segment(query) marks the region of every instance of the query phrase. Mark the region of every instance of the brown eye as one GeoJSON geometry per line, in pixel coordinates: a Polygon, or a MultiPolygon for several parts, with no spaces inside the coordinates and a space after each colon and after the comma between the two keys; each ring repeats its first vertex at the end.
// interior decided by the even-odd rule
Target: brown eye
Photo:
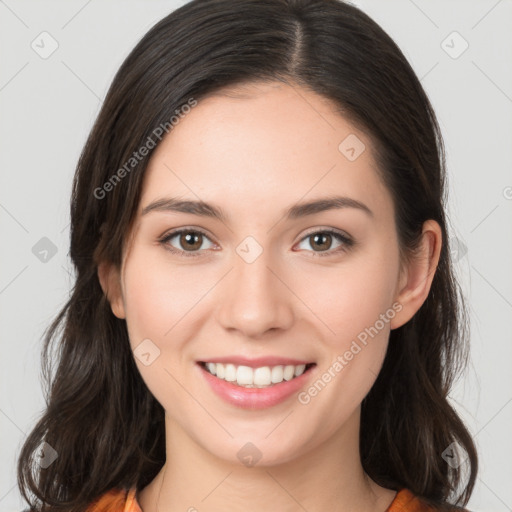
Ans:
{"type": "Polygon", "coordinates": [[[200,256],[204,249],[213,248],[214,244],[209,239],[206,234],[198,230],[186,229],[181,229],[170,233],[160,240],[164,247],[174,253],[177,253],[184,256],[200,256]],[[206,247],[202,247],[206,240],[212,245],[206,247]],[[178,240],[172,243],[171,243],[174,239],[178,240]]]}
{"type": "MultiPolygon", "coordinates": [[[[350,238],[336,231],[330,230],[323,230],[310,233],[302,239],[300,243],[302,244],[308,241],[310,242],[308,244],[315,256],[328,256],[347,250],[356,243],[350,238]],[[333,242],[337,241],[338,245],[333,248],[333,242]]],[[[307,247],[301,247],[307,249],[307,247]]]]}
{"type": "Polygon", "coordinates": [[[328,250],[332,243],[332,235],[325,233],[316,233],[318,234],[311,235],[310,238],[312,240],[311,247],[316,248],[321,251],[328,250]]]}
{"type": "Polygon", "coordinates": [[[191,232],[185,232],[180,234],[179,239],[181,246],[186,250],[190,249],[191,250],[196,250],[200,248],[202,244],[202,233],[197,233],[191,234],[191,232]]]}

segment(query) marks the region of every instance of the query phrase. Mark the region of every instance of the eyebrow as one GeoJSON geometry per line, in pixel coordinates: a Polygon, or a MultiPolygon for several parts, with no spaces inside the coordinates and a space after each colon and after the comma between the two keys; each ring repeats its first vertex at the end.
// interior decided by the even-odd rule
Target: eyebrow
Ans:
{"type": "MultiPolygon", "coordinates": [[[[143,208],[141,216],[145,215],[153,211],[168,212],[168,211],[185,213],[218,219],[225,223],[228,219],[228,215],[219,207],[203,201],[187,200],[176,198],[162,198],[152,202],[143,208]]],[[[283,216],[288,219],[295,219],[334,209],[353,208],[364,212],[368,215],[373,218],[374,214],[368,206],[361,202],[352,198],[341,196],[333,196],[307,202],[297,203],[284,212],[283,216]]]]}

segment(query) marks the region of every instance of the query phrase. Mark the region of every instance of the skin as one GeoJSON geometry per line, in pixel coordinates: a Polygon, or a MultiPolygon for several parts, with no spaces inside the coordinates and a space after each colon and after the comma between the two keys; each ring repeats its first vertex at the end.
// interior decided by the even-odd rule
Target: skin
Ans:
{"type": "MultiPolygon", "coordinates": [[[[200,510],[287,511],[385,511],[397,493],[379,486],[364,473],[359,454],[360,404],[376,380],[385,355],[390,331],[404,324],[414,315],[428,296],[441,248],[441,229],[434,220],[424,223],[422,245],[417,258],[401,267],[392,197],[377,175],[370,138],[343,118],[327,99],[299,86],[277,82],[248,84],[201,100],[160,143],[150,161],[133,230],[120,269],[102,262],[97,273],[116,317],[126,320],[132,349],[149,337],[161,353],[148,367],[134,358],[147,387],[166,410],[166,463],[155,479],[137,495],[144,512],[200,510]],[[198,375],[195,361],[234,354],[250,356],[275,355],[316,361],[310,385],[349,349],[353,340],[390,308],[396,314],[308,405],[299,403],[295,395],[280,404],[261,410],[240,409],[221,400],[198,375]],[[373,217],[355,208],[333,209],[293,220],[283,219],[284,210],[298,202],[330,196],[333,192],[359,200],[372,209],[373,217]],[[227,222],[182,212],[152,212],[142,216],[142,209],[157,198],[177,197],[216,204],[230,217],[227,222]],[[174,229],[184,227],[205,230],[197,258],[170,253],[158,240],[174,229]],[[343,251],[334,251],[343,244],[334,237],[323,246],[331,255],[321,257],[311,234],[327,228],[339,229],[357,242],[343,251]],[[235,250],[247,236],[252,236],[264,250],[254,262],[248,264],[235,250]],[[355,134],[367,148],[352,162],[337,147],[350,134],[355,134]],[[243,466],[236,454],[250,440],[262,454],[254,467],[243,466]],[[395,302],[401,305],[399,313],[392,309],[395,302]]],[[[191,250],[176,237],[166,243],[178,250],[191,250]]]]}

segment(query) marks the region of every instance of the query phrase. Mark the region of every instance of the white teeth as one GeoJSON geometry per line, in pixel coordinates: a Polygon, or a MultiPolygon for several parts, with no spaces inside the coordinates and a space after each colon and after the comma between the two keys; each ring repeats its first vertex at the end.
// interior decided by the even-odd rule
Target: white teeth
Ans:
{"type": "Polygon", "coordinates": [[[272,368],[271,375],[271,382],[274,383],[278,383],[282,382],[283,378],[283,366],[279,365],[281,366],[276,366],[272,368]]]}
{"type": "Polygon", "coordinates": [[[253,369],[247,366],[238,366],[237,370],[236,371],[236,380],[238,385],[248,385],[253,384],[253,369]]]}
{"type": "Polygon", "coordinates": [[[208,363],[207,367],[210,372],[211,373],[219,378],[224,379],[225,377],[225,366],[222,364],[208,363]],[[212,365],[215,369],[212,373],[210,365],[212,365]]]}
{"type": "Polygon", "coordinates": [[[301,365],[297,365],[295,368],[294,376],[300,376],[305,370],[305,366],[307,366],[303,364],[301,365]]]}
{"type": "Polygon", "coordinates": [[[226,365],[225,366],[225,375],[224,379],[227,381],[232,382],[236,381],[237,377],[236,376],[236,367],[232,364],[228,364],[226,365]]]}
{"type": "Polygon", "coordinates": [[[253,370],[253,385],[267,386],[271,384],[271,372],[270,367],[266,366],[268,367],[263,367],[257,368],[253,370]]]}
{"type": "Polygon", "coordinates": [[[244,365],[236,366],[232,364],[215,363],[207,362],[205,365],[207,371],[221,379],[235,383],[240,386],[247,387],[268,387],[274,384],[280,383],[284,380],[288,381],[303,374],[306,366],[305,364],[297,365],[279,365],[272,367],[267,366],[256,368],[252,368],[244,365]]]}
{"type": "Polygon", "coordinates": [[[292,365],[288,365],[284,367],[283,376],[284,374],[284,379],[288,381],[292,379],[294,376],[295,367],[292,365]]]}

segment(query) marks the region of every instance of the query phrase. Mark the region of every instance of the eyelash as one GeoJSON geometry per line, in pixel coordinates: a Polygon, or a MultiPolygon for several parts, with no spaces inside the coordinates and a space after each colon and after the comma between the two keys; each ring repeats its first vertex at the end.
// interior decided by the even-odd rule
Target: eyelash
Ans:
{"type": "MultiPolygon", "coordinates": [[[[339,247],[333,250],[321,251],[312,251],[315,257],[317,256],[322,257],[331,256],[341,251],[346,251],[352,247],[356,242],[340,232],[330,229],[321,230],[313,231],[307,234],[301,239],[299,243],[312,236],[318,234],[326,234],[331,235],[343,244],[339,247]]],[[[183,251],[175,248],[168,244],[171,239],[183,233],[188,233],[201,234],[206,237],[209,238],[206,233],[199,229],[193,229],[183,228],[171,232],[165,235],[159,241],[166,249],[175,254],[187,257],[194,257],[201,256],[201,251],[183,251]]]]}

